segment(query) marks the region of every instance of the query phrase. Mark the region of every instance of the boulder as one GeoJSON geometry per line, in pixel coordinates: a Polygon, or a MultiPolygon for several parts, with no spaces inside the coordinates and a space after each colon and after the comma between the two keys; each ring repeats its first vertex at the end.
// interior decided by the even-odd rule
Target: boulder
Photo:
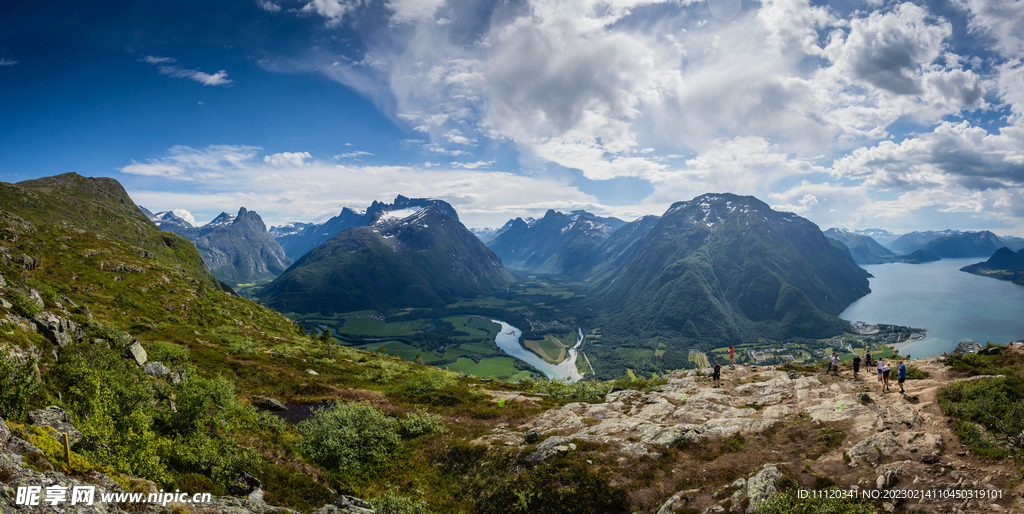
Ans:
{"type": "Polygon", "coordinates": [[[756,514],[759,510],[761,504],[767,499],[778,492],[774,482],[783,477],[783,473],[775,466],[767,463],[762,469],[747,481],[747,488],[746,495],[749,500],[750,507],[747,513],[756,514]]]}
{"type": "Polygon", "coordinates": [[[59,434],[64,433],[68,433],[69,444],[75,444],[83,438],[83,434],[74,427],[70,415],[57,406],[50,406],[43,409],[30,411],[28,414],[28,423],[32,425],[43,427],[53,427],[58,432],[53,436],[63,443],[63,437],[59,434]]]}
{"type": "Polygon", "coordinates": [[[137,366],[144,366],[147,360],[147,355],[139,340],[135,339],[124,348],[124,356],[134,360],[137,366]]]}
{"type": "Polygon", "coordinates": [[[524,441],[529,444],[539,441],[540,437],[539,433],[537,429],[528,429],[524,434],[524,441]]]}
{"type": "Polygon", "coordinates": [[[48,311],[44,311],[34,316],[31,320],[35,325],[38,331],[53,343],[61,347],[64,347],[81,339],[84,335],[84,333],[77,323],[66,319],[48,311]]]}
{"type": "Polygon", "coordinates": [[[2,418],[0,418],[0,445],[7,443],[11,437],[11,432],[2,418]]]}
{"type": "Polygon", "coordinates": [[[887,455],[889,455],[899,448],[899,444],[897,439],[897,435],[895,431],[886,431],[868,437],[854,445],[847,453],[850,459],[851,465],[865,462],[878,463],[887,455]]]}
{"type": "Polygon", "coordinates": [[[334,505],[338,510],[339,514],[376,514],[371,504],[361,499],[354,497],[345,495],[341,495],[335,503],[334,505]]]}
{"type": "Polygon", "coordinates": [[[568,445],[571,439],[563,436],[553,436],[548,438],[539,444],[534,451],[527,456],[525,460],[535,463],[539,463],[554,455],[568,453],[568,445]]]}
{"type": "Polygon", "coordinates": [[[6,287],[7,284],[6,281],[2,275],[0,275],[0,287],[6,287]]]}
{"type": "Polygon", "coordinates": [[[170,369],[160,362],[154,361],[146,364],[143,370],[148,374],[155,377],[162,377],[167,375],[171,373],[170,369]]]}
{"type": "Polygon", "coordinates": [[[258,396],[252,396],[252,404],[257,407],[265,410],[278,411],[285,411],[289,409],[279,400],[270,397],[258,396]]]}
{"type": "Polygon", "coordinates": [[[263,492],[261,488],[261,482],[256,478],[244,472],[230,484],[228,489],[230,494],[246,497],[251,500],[258,502],[263,502],[263,492]]]}
{"type": "Polygon", "coordinates": [[[44,300],[41,296],[40,292],[34,289],[30,289],[29,292],[29,298],[28,296],[29,301],[36,303],[39,308],[44,308],[45,304],[44,300]]]}

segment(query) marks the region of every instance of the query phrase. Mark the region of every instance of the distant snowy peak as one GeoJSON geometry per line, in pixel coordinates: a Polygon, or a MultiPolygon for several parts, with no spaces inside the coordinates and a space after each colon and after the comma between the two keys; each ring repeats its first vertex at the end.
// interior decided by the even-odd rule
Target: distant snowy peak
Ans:
{"type": "Polygon", "coordinates": [[[234,215],[231,215],[225,212],[223,212],[208,223],[204,225],[203,224],[203,228],[214,228],[220,226],[230,225],[234,221],[235,217],[234,215]]]}
{"type": "Polygon", "coordinates": [[[298,234],[307,228],[316,225],[312,223],[296,222],[291,222],[278,226],[274,226],[269,229],[269,234],[275,238],[298,234]]]}

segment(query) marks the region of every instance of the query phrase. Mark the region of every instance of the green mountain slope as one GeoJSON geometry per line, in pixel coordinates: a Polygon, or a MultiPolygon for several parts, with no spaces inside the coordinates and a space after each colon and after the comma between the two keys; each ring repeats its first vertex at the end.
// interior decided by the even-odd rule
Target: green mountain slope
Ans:
{"type": "Polygon", "coordinates": [[[426,205],[405,217],[395,218],[382,211],[370,226],[348,228],[308,253],[278,278],[259,291],[258,295],[268,305],[290,312],[341,312],[398,307],[441,307],[457,298],[471,297],[505,288],[512,280],[499,259],[456,219],[435,205],[426,205]]]}
{"type": "Polygon", "coordinates": [[[1019,285],[1024,285],[1024,248],[1015,253],[1007,247],[1003,247],[994,252],[992,256],[986,261],[963,267],[961,271],[983,276],[1010,281],[1019,285]]]}
{"type": "Polygon", "coordinates": [[[849,326],[835,316],[854,300],[869,292],[866,274],[842,250],[835,248],[813,223],[793,214],[776,212],[755,198],[724,194],[710,194],[674,204],[639,244],[626,265],[597,288],[598,305],[610,315],[604,338],[637,338],[671,343],[677,345],[716,344],[760,337],[821,337],[837,334],[849,326]]]}

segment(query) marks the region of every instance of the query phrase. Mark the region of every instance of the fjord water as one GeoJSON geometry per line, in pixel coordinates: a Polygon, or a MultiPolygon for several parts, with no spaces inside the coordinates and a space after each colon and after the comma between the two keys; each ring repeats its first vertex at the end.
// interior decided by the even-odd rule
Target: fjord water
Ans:
{"type": "Polygon", "coordinates": [[[579,381],[582,377],[575,365],[576,355],[576,350],[569,351],[570,357],[557,365],[552,364],[545,361],[531,351],[523,347],[519,342],[521,331],[507,323],[496,320],[492,321],[501,325],[501,329],[495,339],[496,344],[506,353],[513,357],[524,361],[541,371],[549,378],[565,380],[572,382],[579,381]]]}
{"type": "Polygon", "coordinates": [[[901,354],[915,357],[925,357],[952,351],[960,341],[969,339],[983,344],[987,341],[1003,344],[1013,340],[1024,339],[1024,287],[1003,281],[959,271],[960,268],[984,260],[978,258],[950,259],[920,264],[893,263],[862,266],[875,277],[870,279],[871,293],[857,300],[838,316],[848,321],[862,321],[873,324],[881,323],[925,328],[929,330],[925,339],[898,345],[901,354]]]}

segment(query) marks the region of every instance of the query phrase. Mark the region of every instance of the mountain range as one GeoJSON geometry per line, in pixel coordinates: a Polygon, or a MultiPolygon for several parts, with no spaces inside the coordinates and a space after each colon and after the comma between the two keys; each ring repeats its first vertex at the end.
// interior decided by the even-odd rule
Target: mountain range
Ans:
{"type": "Polygon", "coordinates": [[[393,205],[374,203],[369,225],[351,227],[338,233],[303,256],[283,274],[257,293],[266,304],[286,312],[313,312],[330,313],[360,310],[414,307],[442,307],[460,298],[469,298],[504,290],[513,280],[498,257],[464,227],[449,204],[439,200],[412,201],[400,195],[393,205]]]}
{"type": "Polygon", "coordinates": [[[296,261],[313,249],[329,240],[339,233],[349,228],[367,226],[374,222],[380,212],[420,207],[435,206],[457,221],[459,216],[450,205],[443,201],[423,198],[409,198],[398,195],[393,203],[389,204],[375,201],[367,208],[358,210],[346,207],[337,215],[320,224],[306,224],[298,223],[272,228],[271,232],[290,259],[296,261]]]}
{"type": "Polygon", "coordinates": [[[572,211],[568,215],[549,209],[542,218],[528,222],[521,218],[511,219],[487,245],[499,256],[507,267],[531,272],[575,274],[585,259],[616,231],[626,223],[620,219],[599,217],[582,210],[572,211]]]}
{"type": "Polygon", "coordinates": [[[205,225],[196,227],[172,211],[153,213],[147,209],[140,207],[143,213],[162,230],[183,236],[195,244],[207,266],[218,279],[229,284],[242,284],[271,279],[280,275],[292,263],[278,243],[268,232],[261,218],[256,212],[241,208],[236,216],[223,212],[205,225]]]}
{"type": "Polygon", "coordinates": [[[794,214],[777,212],[756,198],[726,194],[707,194],[686,202],[677,202],[647,230],[636,232],[637,239],[623,255],[621,267],[594,286],[595,305],[607,312],[606,339],[631,337],[680,345],[697,343],[716,344],[759,337],[821,337],[842,332],[849,324],[835,317],[853,301],[869,292],[867,274],[844,252],[833,246],[813,223],[794,214]]]}

